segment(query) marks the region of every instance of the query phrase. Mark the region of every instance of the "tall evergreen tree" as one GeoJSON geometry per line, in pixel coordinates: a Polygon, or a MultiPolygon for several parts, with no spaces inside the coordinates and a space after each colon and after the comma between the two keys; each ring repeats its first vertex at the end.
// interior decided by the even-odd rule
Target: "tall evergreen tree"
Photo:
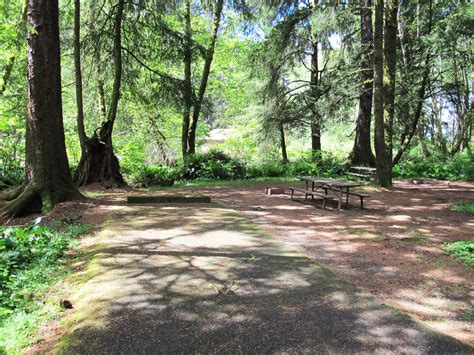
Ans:
{"type": "Polygon", "coordinates": [[[82,196],[72,181],[66,152],[62,110],[61,81],[58,4],[58,0],[28,0],[27,4],[28,38],[27,63],[28,89],[28,112],[26,124],[26,159],[27,183],[19,196],[5,206],[4,211],[7,215],[18,216],[33,211],[49,211],[59,202],[80,198],[82,196]]]}

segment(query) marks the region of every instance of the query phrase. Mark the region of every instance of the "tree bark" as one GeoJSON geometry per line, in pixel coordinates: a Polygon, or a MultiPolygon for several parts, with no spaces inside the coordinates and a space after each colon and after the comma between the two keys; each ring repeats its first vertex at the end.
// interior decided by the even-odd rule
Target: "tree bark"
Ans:
{"type": "Polygon", "coordinates": [[[385,136],[384,111],[384,101],[383,78],[384,74],[383,57],[383,36],[384,30],[383,26],[384,6],[384,0],[375,0],[375,7],[374,40],[374,115],[375,133],[374,138],[376,157],[377,179],[380,185],[386,187],[391,187],[390,175],[391,175],[387,168],[387,150],[385,136]]]}
{"type": "Polygon", "coordinates": [[[191,71],[192,57],[192,47],[191,9],[190,0],[185,0],[185,37],[184,60],[184,70],[185,74],[184,81],[184,90],[183,97],[184,101],[182,130],[182,150],[183,158],[186,158],[189,152],[188,141],[188,137],[190,129],[190,119],[192,103],[192,75],[191,71]]]}
{"type": "MultiPolygon", "coordinates": [[[[317,109],[315,106],[318,95],[319,86],[318,45],[318,39],[316,31],[311,28],[311,67],[310,84],[314,103],[311,110],[312,111],[311,124],[311,144],[313,160],[317,161],[320,159],[321,149],[321,127],[320,118],[318,114],[317,109]]],[[[311,4],[314,12],[318,4],[318,0],[312,0],[311,4]]]]}
{"type": "Polygon", "coordinates": [[[384,73],[386,77],[384,81],[384,123],[386,154],[384,163],[385,177],[388,186],[392,186],[392,167],[393,145],[393,125],[395,113],[395,88],[396,74],[397,52],[398,13],[398,0],[386,0],[386,4],[384,42],[384,60],[385,68],[384,73]]]}
{"type": "Polygon", "coordinates": [[[62,113],[60,51],[59,35],[58,0],[27,0],[27,18],[30,29],[27,36],[28,43],[27,60],[28,94],[29,99],[26,131],[26,159],[28,167],[28,182],[20,195],[4,207],[4,213],[9,216],[18,216],[35,211],[49,212],[58,202],[81,198],[81,194],[73,183],[71,178],[66,151],[62,113]]]}
{"type": "Polygon", "coordinates": [[[188,137],[188,146],[189,154],[195,154],[195,141],[197,125],[202,106],[202,104],[207,86],[211,66],[213,59],[217,37],[223,8],[224,0],[218,0],[215,9],[213,26],[211,36],[211,41],[208,48],[207,48],[205,61],[199,90],[196,101],[194,105],[193,114],[188,137]]]}
{"type": "Polygon", "coordinates": [[[363,71],[361,77],[363,83],[362,87],[362,91],[359,97],[359,110],[356,122],[355,137],[354,145],[351,153],[349,157],[350,162],[354,165],[375,166],[375,157],[372,151],[371,144],[371,125],[374,69],[373,64],[373,38],[372,15],[372,0],[365,0],[361,12],[361,43],[363,50],[361,65],[363,71]]]}
{"type": "Polygon", "coordinates": [[[113,186],[124,186],[125,182],[120,172],[120,167],[119,162],[114,153],[112,139],[113,127],[116,119],[120,94],[122,75],[122,62],[121,31],[125,0],[119,0],[116,12],[114,24],[114,53],[115,69],[113,89],[107,119],[100,128],[99,133],[95,133],[91,138],[86,140],[84,144],[85,148],[77,169],[74,175],[74,181],[79,187],[88,184],[98,182],[108,187],[113,186]]]}

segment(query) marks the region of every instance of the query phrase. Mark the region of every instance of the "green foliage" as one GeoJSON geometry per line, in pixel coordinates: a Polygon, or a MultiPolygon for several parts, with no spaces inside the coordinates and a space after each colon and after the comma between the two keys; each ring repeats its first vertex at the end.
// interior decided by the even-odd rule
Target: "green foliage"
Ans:
{"type": "Polygon", "coordinates": [[[458,212],[462,212],[467,213],[474,214],[474,201],[465,201],[467,202],[462,202],[454,203],[451,208],[453,210],[458,212]]]}
{"type": "Polygon", "coordinates": [[[432,157],[423,159],[409,158],[401,162],[393,168],[393,175],[397,178],[402,178],[421,177],[445,180],[461,180],[474,181],[474,164],[468,154],[457,154],[454,158],[445,160],[438,157],[432,157]]]}
{"type": "Polygon", "coordinates": [[[31,294],[47,285],[49,281],[48,271],[52,270],[60,264],[65,252],[74,238],[88,230],[88,225],[71,224],[64,226],[57,225],[52,228],[40,224],[40,218],[35,223],[22,227],[1,228],[0,245],[0,318],[12,312],[12,310],[23,305],[29,300],[24,293],[31,294]]]}
{"type": "Polygon", "coordinates": [[[49,301],[47,291],[52,284],[60,279],[66,269],[63,265],[67,250],[78,236],[88,231],[91,225],[64,222],[66,223],[54,222],[48,227],[41,224],[40,218],[33,223],[22,227],[0,227],[0,352],[17,353],[21,349],[29,345],[30,337],[37,328],[47,320],[59,316],[60,308],[58,303],[49,301]]]}
{"type": "Polygon", "coordinates": [[[169,186],[173,185],[176,177],[176,173],[174,169],[166,167],[149,165],[144,165],[137,167],[133,170],[129,176],[129,179],[134,186],[139,187],[147,187],[152,185],[156,185],[169,186]]]}
{"type": "Polygon", "coordinates": [[[192,155],[186,158],[181,169],[181,178],[186,179],[208,178],[221,179],[240,179],[246,176],[246,168],[245,164],[237,159],[231,157],[222,152],[216,151],[211,151],[204,154],[198,154],[192,155]]]}
{"type": "Polygon", "coordinates": [[[462,260],[465,264],[470,267],[474,267],[474,241],[458,241],[447,245],[446,250],[452,257],[462,260]]]}

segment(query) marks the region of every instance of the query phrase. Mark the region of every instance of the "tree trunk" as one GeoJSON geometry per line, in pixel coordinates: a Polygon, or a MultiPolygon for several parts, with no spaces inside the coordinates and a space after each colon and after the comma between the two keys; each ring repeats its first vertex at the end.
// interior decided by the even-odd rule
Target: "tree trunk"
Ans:
{"type": "Polygon", "coordinates": [[[387,152],[384,163],[386,166],[384,168],[388,186],[392,186],[392,166],[393,144],[393,125],[395,113],[395,88],[396,74],[397,52],[398,12],[398,0],[386,0],[386,4],[384,42],[384,60],[385,68],[384,73],[386,77],[384,81],[384,117],[385,143],[387,152]]]}
{"type": "Polygon", "coordinates": [[[284,164],[288,163],[288,158],[286,144],[285,134],[283,124],[281,124],[279,125],[280,137],[280,142],[282,157],[282,161],[284,164]]]}
{"type": "Polygon", "coordinates": [[[214,19],[211,37],[211,41],[208,48],[207,47],[205,62],[198,95],[194,106],[193,115],[188,137],[188,150],[189,154],[195,154],[195,141],[197,125],[207,85],[214,53],[223,7],[224,0],[218,0],[216,6],[214,14],[214,19]]]}
{"type": "Polygon", "coordinates": [[[77,125],[78,133],[81,149],[81,154],[84,155],[85,153],[85,144],[87,137],[84,126],[83,94],[82,77],[81,61],[80,46],[80,0],[75,0],[74,3],[75,7],[74,14],[74,53],[75,75],[76,100],[77,110],[77,125]]]}
{"type": "Polygon", "coordinates": [[[192,75],[191,71],[192,57],[192,45],[191,10],[190,0],[185,0],[185,34],[184,63],[184,73],[185,71],[183,101],[184,106],[183,111],[182,136],[182,153],[184,158],[188,155],[189,151],[188,142],[188,138],[190,127],[190,119],[192,103],[192,97],[193,93],[192,88],[192,75]]]}
{"type": "Polygon", "coordinates": [[[92,138],[86,140],[84,146],[84,152],[81,157],[78,167],[74,175],[74,181],[79,186],[97,182],[101,183],[108,187],[113,186],[121,186],[126,185],[120,172],[119,162],[114,153],[112,139],[113,128],[117,113],[120,96],[120,91],[122,75],[121,33],[125,0],[119,0],[114,25],[115,36],[114,41],[114,48],[115,70],[113,89],[107,119],[102,125],[100,129],[99,134],[95,133],[92,138]]]}
{"type": "Polygon", "coordinates": [[[361,12],[361,42],[363,49],[363,53],[361,62],[361,66],[363,71],[361,77],[363,83],[362,87],[362,91],[359,97],[359,110],[356,122],[356,127],[355,132],[356,134],[353,148],[349,158],[352,165],[375,166],[375,157],[371,148],[371,139],[370,135],[371,131],[372,100],[373,92],[373,79],[374,73],[372,51],[373,53],[373,36],[371,0],[365,0],[361,12]]]}
{"type": "Polygon", "coordinates": [[[58,0],[27,0],[27,19],[29,25],[27,59],[28,95],[29,99],[26,132],[26,157],[28,173],[28,182],[23,191],[17,198],[6,205],[3,212],[9,216],[18,216],[35,211],[49,212],[56,203],[81,198],[81,194],[73,183],[71,178],[66,151],[62,111],[59,32],[58,13],[58,0]]]}
{"type": "MultiPolygon", "coordinates": [[[[311,69],[310,84],[314,103],[311,110],[312,111],[311,124],[311,144],[313,160],[317,161],[320,159],[321,151],[321,127],[320,118],[318,114],[316,106],[316,102],[318,95],[319,88],[318,45],[318,38],[315,30],[311,29],[311,40],[312,48],[311,55],[311,69]]],[[[316,7],[318,4],[318,0],[312,0],[312,5],[313,11],[316,11],[316,7]]]]}
{"type": "MultiPolygon", "coordinates": [[[[424,68],[425,68],[422,77],[422,81],[419,89],[417,95],[417,103],[411,124],[406,127],[403,132],[401,136],[400,143],[400,148],[393,160],[392,166],[395,166],[400,161],[402,156],[409,147],[412,139],[415,133],[420,119],[422,115],[423,105],[425,98],[426,89],[428,82],[430,71],[431,49],[429,49],[425,59],[424,68]]],[[[431,33],[432,21],[432,0],[430,0],[429,9],[428,34],[431,33]]]]}
{"type": "Polygon", "coordinates": [[[374,127],[375,133],[374,138],[374,142],[376,157],[377,179],[380,185],[387,187],[391,187],[390,171],[387,171],[387,150],[385,138],[384,111],[384,101],[383,78],[384,73],[383,60],[383,26],[384,4],[384,0],[375,0],[375,7],[374,40],[374,127]]]}

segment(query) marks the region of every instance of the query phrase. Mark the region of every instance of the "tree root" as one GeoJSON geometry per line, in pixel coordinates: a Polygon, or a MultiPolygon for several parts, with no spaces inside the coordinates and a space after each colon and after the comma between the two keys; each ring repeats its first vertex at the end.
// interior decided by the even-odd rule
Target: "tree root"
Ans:
{"type": "Polygon", "coordinates": [[[39,190],[34,183],[29,183],[23,190],[16,199],[6,204],[3,209],[3,216],[8,217],[19,217],[31,213],[40,213],[42,208],[41,195],[39,190]]]}
{"type": "Polygon", "coordinates": [[[12,187],[7,190],[0,193],[0,200],[9,201],[11,201],[15,199],[20,196],[20,195],[24,190],[27,185],[26,181],[24,183],[18,186],[12,187]]]}

